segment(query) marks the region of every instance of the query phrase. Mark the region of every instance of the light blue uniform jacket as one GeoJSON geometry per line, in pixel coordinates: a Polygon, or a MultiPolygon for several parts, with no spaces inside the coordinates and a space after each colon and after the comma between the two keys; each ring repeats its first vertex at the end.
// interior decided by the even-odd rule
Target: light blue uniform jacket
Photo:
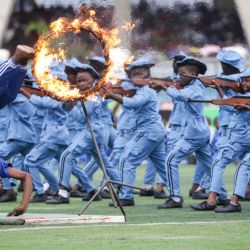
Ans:
{"type": "Polygon", "coordinates": [[[44,118],[44,122],[42,127],[42,131],[40,141],[44,141],[52,144],[67,145],[69,144],[69,134],[68,129],[66,125],[67,115],[68,117],[68,111],[64,108],[64,104],[49,97],[41,97],[33,95],[30,99],[31,103],[36,106],[40,108],[47,108],[46,113],[44,118]]]}
{"type": "Polygon", "coordinates": [[[209,138],[210,132],[207,121],[203,114],[203,110],[204,104],[188,102],[188,99],[200,99],[200,100],[204,99],[204,93],[205,87],[198,80],[194,80],[183,88],[179,90],[173,87],[168,88],[167,93],[174,101],[181,101],[184,103],[185,107],[182,118],[184,126],[183,134],[184,138],[189,139],[202,139],[209,138]]]}
{"type": "Polygon", "coordinates": [[[132,110],[136,117],[136,120],[135,133],[145,132],[143,133],[150,139],[154,141],[158,141],[162,136],[165,137],[165,133],[164,129],[159,112],[159,108],[157,99],[157,95],[155,91],[147,86],[136,89],[136,93],[132,98],[127,97],[123,97],[123,106],[127,109],[132,110]]]}
{"type": "Polygon", "coordinates": [[[26,142],[31,143],[35,143],[36,141],[34,129],[31,122],[31,118],[34,113],[34,110],[32,105],[26,97],[21,94],[18,94],[16,99],[11,103],[8,106],[8,111],[10,123],[9,124],[7,137],[7,141],[10,140],[17,140],[26,142]]]}

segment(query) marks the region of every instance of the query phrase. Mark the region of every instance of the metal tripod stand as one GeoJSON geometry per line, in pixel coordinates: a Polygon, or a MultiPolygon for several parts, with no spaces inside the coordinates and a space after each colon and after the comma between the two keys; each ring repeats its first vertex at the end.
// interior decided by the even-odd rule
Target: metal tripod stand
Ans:
{"type": "Polygon", "coordinates": [[[109,190],[114,207],[119,207],[126,221],[126,214],[124,209],[112,185],[112,184],[116,184],[116,185],[129,187],[141,190],[145,190],[144,189],[130,185],[122,183],[122,182],[110,180],[105,167],[103,161],[98,144],[95,137],[86,107],[84,101],[81,101],[81,105],[84,113],[88,128],[91,134],[93,141],[97,154],[99,162],[99,165],[103,173],[104,179],[104,181],[102,185],[98,190],[88,202],[81,210],[78,214],[79,215],[83,214],[86,209],[88,208],[95,198],[103,189],[106,185],[109,190]]]}

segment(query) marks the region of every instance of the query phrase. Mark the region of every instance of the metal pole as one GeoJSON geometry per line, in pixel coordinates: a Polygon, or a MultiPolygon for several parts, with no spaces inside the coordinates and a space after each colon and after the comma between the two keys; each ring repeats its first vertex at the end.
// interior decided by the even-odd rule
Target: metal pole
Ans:
{"type": "MultiPolygon", "coordinates": [[[[99,147],[94,134],[92,128],[88,114],[84,101],[81,101],[81,105],[84,113],[87,124],[92,137],[93,141],[97,154],[99,162],[99,165],[103,173],[104,177],[104,179],[111,195],[112,201],[115,207],[116,207],[116,202],[117,202],[119,207],[126,221],[126,214],[115,192],[111,183],[109,182],[110,180],[107,174],[107,172],[103,162],[99,147]]],[[[90,204],[93,200],[95,198],[91,199],[85,207],[86,208],[83,208],[79,214],[79,215],[83,213],[83,212],[90,204]]],[[[104,186],[99,190],[98,189],[97,193],[101,192],[101,191],[104,186]]]]}
{"type": "Polygon", "coordinates": [[[100,151],[98,144],[96,140],[89,117],[84,101],[81,101],[81,105],[84,113],[88,128],[91,134],[93,141],[97,154],[99,162],[99,165],[103,173],[104,177],[104,182],[102,186],[100,188],[90,200],[81,210],[77,215],[81,215],[89,206],[95,198],[102,190],[107,184],[107,186],[111,195],[112,201],[114,206],[117,207],[117,204],[120,209],[126,221],[126,214],[120,201],[112,185],[112,184],[116,184],[120,186],[125,186],[145,191],[146,189],[141,188],[131,185],[122,183],[122,182],[111,180],[107,174],[107,173],[100,151]]]}

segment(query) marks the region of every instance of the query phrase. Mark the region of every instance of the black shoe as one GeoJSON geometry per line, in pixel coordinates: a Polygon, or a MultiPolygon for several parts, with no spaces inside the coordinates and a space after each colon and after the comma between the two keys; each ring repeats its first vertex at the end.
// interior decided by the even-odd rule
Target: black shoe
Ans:
{"type": "Polygon", "coordinates": [[[42,202],[46,202],[48,198],[49,197],[45,194],[40,194],[42,195],[35,194],[30,201],[31,203],[42,202]]]}
{"type": "Polygon", "coordinates": [[[70,193],[70,197],[79,198],[81,198],[87,195],[87,193],[85,192],[83,192],[79,190],[71,190],[70,193]]]}
{"type": "Polygon", "coordinates": [[[13,202],[17,200],[17,193],[12,190],[6,190],[0,197],[0,202],[10,202],[14,201],[13,202]]]}
{"type": "Polygon", "coordinates": [[[133,191],[133,194],[138,195],[140,194],[140,190],[139,192],[138,189],[133,189],[132,193],[133,191]]]}
{"type": "Polygon", "coordinates": [[[188,195],[190,197],[192,197],[192,195],[194,191],[195,190],[190,189],[188,195]]]}
{"type": "MultiPolygon", "coordinates": [[[[135,204],[134,199],[119,199],[120,202],[122,206],[134,206],[135,204]]],[[[109,207],[114,207],[114,204],[113,203],[109,203],[109,207]]]]}
{"type": "Polygon", "coordinates": [[[225,206],[229,204],[230,203],[230,199],[224,199],[218,198],[217,201],[217,206],[225,206]]]}
{"type": "Polygon", "coordinates": [[[148,190],[144,189],[146,190],[140,190],[139,195],[142,196],[154,196],[154,188],[152,187],[148,190]]]}
{"type": "Polygon", "coordinates": [[[4,194],[3,185],[1,178],[0,179],[0,196],[4,194]]]}
{"type": "Polygon", "coordinates": [[[180,200],[179,202],[173,201],[175,200],[171,197],[167,197],[166,201],[164,201],[166,202],[162,204],[157,206],[158,209],[162,209],[177,208],[182,208],[183,200],[182,196],[181,198],[180,196],[180,200]]]}
{"type": "Polygon", "coordinates": [[[231,203],[228,204],[228,205],[220,207],[217,207],[214,211],[214,212],[219,213],[224,213],[237,212],[241,212],[241,205],[238,203],[235,205],[231,203]]]}
{"type": "Polygon", "coordinates": [[[214,210],[216,207],[216,205],[211,205],[207,203],[209,202],[205,201],[197,204],[192,204],[191,207],[192,209],[202,211],[214,210]]]}
{"type": "Polygon", "coordinates": [[[159,192],[155,191],[154,194],[154,198],[157,199],[166,199],[167,197],[167,195],[164,190],[163,190],[159,192]]]}
{"type": "Polygon", "coordinates": [[[17,191],[19,192],[23,192],[24,191],[23,187],[23,183],[22,180],[18,186],[17,191]]]}
{"type": "Polygon", "coordinates": [[[48,199],[47,198],[46,204],[69,204],[70,202],[69,198],[65,198],[59,195],[57,195],[52,197],[48,199]]]}
{"type": "MultiPolygon", "coordinates": [[[[96,189],[92,190],[91,192],[87,193],[87,195],[81,199],[84,201],[88,201],[94,196],[97,191],[96,189]]],[[[99,194],[95,197],[94,201],[101,201],[102,199],[101,195],[99,194]]]]}
{"type": "Polygon", "coordinates": [[[106,190],[101,191],[100,196],[101,194],[101,198],[106,199],[111,199],[111,196],[109,191],[105,189],[106,190]]]}
{"type": "Polygon", "coordinates": [[[77,184],[70,190],[70,197],[81,198],[86,196],[87,194],[86,190],[85,190],[77,184]]]}
{"type": "Polygon", "coordinates": [[[246,196],[242,199],[245,201],[250,201],[250,192],[246,192],[245,195],[246,196]]]}
{"type": "Polygon", "coordinates": [[[193,191],[191,196],[193,200],[194,199],[207,199],[208,197],[208,193],[206,193],[206,189],[204,188],[201,189],[197,191],[193,191]]]}
{"type": "Polygon", "coordinates": [[[50,190],[52,189],[48,189],[45,191],[45,195],[47,195],[49,197],[56,196],[57,194],[57,192],[50,190]]]}

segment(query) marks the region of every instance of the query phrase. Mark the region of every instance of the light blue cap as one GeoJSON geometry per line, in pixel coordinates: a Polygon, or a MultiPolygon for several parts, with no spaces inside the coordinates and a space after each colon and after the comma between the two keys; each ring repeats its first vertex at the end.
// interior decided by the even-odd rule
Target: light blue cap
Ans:
{"type": "Polygon", "coordinates": [[[238,74],[226,75],[222,75],[224,74],[218,76],[219,80],[220,79],[232,81],[239,82],[239,83],[241,82],[241,78],[240,75],[242,74],[238,74]]]}
{"type": "Polygon", "coordinates": [[[61,80],[67,81],[67,75],[62,71],[53,70],[52,73],[53,76],[56,77],[61,80]]]}
{"type": "Polygon", "coordinates": [[[171,57],[172,60],[174,60],[179,57],[187,57],[188,55],[182,51],[179,53],[178,53],[171,57]]]}
{"type": "Polygon", "coordinates": [[[190,56],[186,56],[183,60],[175,62],[178,67],[188,65],[193,65],[197,67],[198,67],[200,75],[201,74],[205,74],[205,73],[207,69],[206,65],[202,62],[196,58],[190,56]]]}
{"type": "Polygon", "coordinates": [[[27,72],[25,76],[24,83],[26,79],[27,80],[31,81],[32,84],[31,84],[33,88],[35,84],[36,86],[36,82],[34,76],[33,76],[31,67],[28,67],[27,72]]]}
{"type": "Polygon", "coordinates": [[[104,65],[105,66],[106,65],[106,61],[104,57],[98,56],[94,56],[90,58],[89,57],[89,62],[92,63],[97,62],[104,65]]]}
{"type": "Polygon", "coordinates": [[[79,62],[76,66],[75,70],[76,69],[78,71],[83,71],[81,70],[89,72],[94,78],[99,79],[100,76],[99,75],[97,72],[91,65],[82,63],[79,62]]]}
{"type": "Polygon", "coordinates": [[[56,60],[52,61],[52,62],[49,67],[51,69],[49,70],[56,71],[63,71],[64,70],[64,66],[65,66],[64,62],[54,61],[56,60]]]}
{"type": "Polygon", "coordinates": [[[235,51],[231,50],[221,50],[217,55],[216,59],[223,63],[228,64],[236,68],[241,72],[245,70],[245,61],[241,56],[240,54],[235,51]]]}
{"type": "Polygon", "coordinates": [[[140,67],[145,67],[150,68],[154,66],[156,64],[154,63],[148,59],[140,58],[136,60],[129,64],[125,65],[125,71],[129,71],[135,68],[140,67]]]}
{"type": "Polygon", "coordinates": [[[65,63],[65,67],[68,67],[74,69],[78,66],[76,65],[79,65],[79,63],[81,63],[78,59],[74,58],[70,58],[72,59],[67,59],[65,63]]]}
{"type": "Polygon", "coordinates": [[[35,80],[32,74],[31,70],[27,70],[27,72],[25,76],[25,79],[27,79],[31,80],[35,82],[35,80]]]}
{"type": "Polygon", "coordinates": [[[237,75],[241,78],[248,77],[250,77],[250,68],[247,68],[245,71],[237,75]]]}

